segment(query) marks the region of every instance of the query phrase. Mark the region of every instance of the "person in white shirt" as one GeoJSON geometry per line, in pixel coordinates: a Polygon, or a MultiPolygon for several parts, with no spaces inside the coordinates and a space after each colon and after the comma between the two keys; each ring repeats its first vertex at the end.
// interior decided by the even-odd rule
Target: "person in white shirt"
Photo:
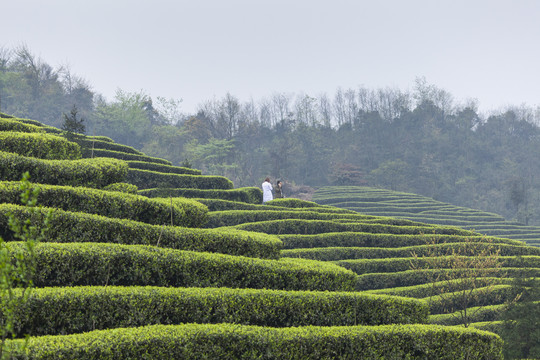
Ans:
{"type": "Polygon", "coordinates": [[[262,182],[263,198],[263,204],[264,204],[269,201],[273,200],[272,190],[273,190],[272,184],[270,182],[270,178],[267,177],[263,183],[262,182]]]}

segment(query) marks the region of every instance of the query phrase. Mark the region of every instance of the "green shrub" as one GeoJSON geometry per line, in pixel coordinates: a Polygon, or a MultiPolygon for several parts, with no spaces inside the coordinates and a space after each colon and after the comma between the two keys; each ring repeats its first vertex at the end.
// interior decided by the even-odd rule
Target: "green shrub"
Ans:
{"type": "MultiPolygon", "coordinates": [[[[413,246],[394,248],[372,247],[336,247],[314,248],[286,249],[281,254],[286,257],[301,258],[323,261],[333,261],[359,259],[366,259],[410,257],[413,253],[419,256],[428,256],[435,251],[441,255],[445,254],[450,255],[454,251],[458,253],[463,253],[468,246],[468,243],[438,243],[440,244],[413,246]]],[[[500,244],[494,245],[490,243],[475,243],[475,249],[489,249],[500,250],[499,255],[503,256],[520,255],[540,255],[540,248],[535,248],[528,246],[519,246],[504,244],[500,244]]],[[[426,241],[430,238],[426,236],[426,241]]]]}
{"type": "Polygon", "coordinates": [[[345,231],[347,232],[334,232],[304,235],[305,234],[280,234],[285,249],[336,247],[367,247],[394,248],[410,246],[419,246],[434,242],[439,243],[449,243],[464,242],[468,239],[480,242],[488,240],[494,244],[508,244],[523,247],[524,243],[520,241],[513,240],[479,236],[446,235],[444,234],[394,234],[355,232],[345,231]]]}
{"type": "Polygon", "coordinates": [[[515,300],[519,294],[517,290],[510,285],[495,285],[482,288],[464,290],[455,293],[449,293],[437,296],[426,298],[423,300],[429,300],[430,313],[434,314],[451,313],[462,310],[467,306],[467,314],[470,315],[474,314],[472,307],[495,305],[501,304],[515,300]]]}
{"type": "Polygon", "coordinates": [[[203,288],[123,287],[91,287],[44,288],[33,291],[27,302],[15,309],[15,335],[20,337],[26,334],[33,336],[80,333],[97,329],[106,329],[122,327],[133,327],[156,324],[209,323],[230,323],[277,327],[316,325],[321,326],[344,326],[419,323],[427,323],[428,308],[426,303],[419,300],[379,295],[370,295],[353,292],[334,292],[288,291],[256,289],[203,288]]]}
{"type": "Polygon", "coordinates": [[[46,184],[57,185],[81,186],[101,188],[110,184],[124,181],[128,172],[127,164],[121,160],[100,158],[75,160],[43,160],[0,151],[0,179],[4,180],[13,181],[19,180],[22,173],[28,171],[33,182],[46,184]]]}
{"type": "Polygon", "coordinates": [[[40,127],[35,125],[27,124],[21,122],[13,119],[5,118],[0,118],[0,131],[12,131],[16,132],[37,133],[42,133],[45,131],[40,127]]]}
{"type": "Polygon", "coordinates": [[[220,176],[194,175],[188,174],[180,174],[162,173],[153,171],[137,169],[129,169],[128,174],[128,182],[136,185],[141,189],[145,189],[159,187],[186,188],[203,189],[223,189],[225,190],[233,188],[233,183],[227,178],[220,176]]]}
{"type": "MultiPolygon", "coordinates": [[[[38,200],[42,206],[57,208],[67,211],[74,211],[100,215],[108,217],[129,219],[159,225],[171,225],[193,227],[202,227],[207,220],[207,207],[193,200],[177,198],[173,199],[150,199],[143,196],[88,188],[48,185],[39,184],[40,192],[38,200]]],[[[18,197],[18,182],[0,182],[0,202],[15,204],[19,202],[18,197]]]]}
{"type": "Polygon", "coordinates": [[[0,151],[15,153],[24,156],[42,159],[61,160],[73,160],[81,158],[80,148],[78,144],[69,141],[62,137],[43,133],[6,132],[0,132],[0,151]]]}
{"type": "MultiPolygon", "coordinates": [[[[269,260],[212,253],[206,253],[159,248],[139,245],[128,245],[81,243],[64,244],[52,243],[40,243],[36,248],[36,267],[41,270],[35,276],[34,283],[35,287],[94,285],[188,287],[264,288],[286,290],[309,290],[352,291],[356,278],[353,272],[333,264],[308,260],[293,260],[289,259],[269,260]]],[[[8,242],[7,246],[21,246],[16,242],[8,242]]]]}
{"type": "Polygon", "coordinates": [[[83,158],[98,157],[103,157],[114,158],[127,161],[143,161],[169,165],[173,165],[170,161],[163,159],[152,157],[145,155],[132,154],[124,152],[102,149],[94,149],[82,148],[82,154],[83,158]]]}
{"type": "Polygon", "coordinates": [[[278,198],[268,202],[267,205],[292,208],[305,208],[318,207],[322,207],[322,206],[314,202],[301,200],[300,199],[292,198],[278,198]]]}
{"type": "Polygon", "coordinates": [[[102,189],[109,191],[114,191],[127,193],[137,195],[138,193],[138,189],[136,185],[121,182],[119,183],[115,183],[108,185],[102,189]]]}
{"type": "Polygon", "coordinates": [[[237,210],[215,211],[209,213],[209,220],[206,226],[212,228],[214,227],[233,226],[246,223],[275,220],[290,219],[323,220],[332,220],[340,218],[345,218],[349,221],[362,221],[367,218],[359,214],[322,213],[307,210],[299,211],[289,211],[285,209],[274,210],[266,209],[256,210],[237,210]]]}
{"type": "Polygon", "coordinates": [[[107,141],[95,138],[86,138],[82,138],[78,140],[80,146],[91,151],[91,149],[101,149],[140,155],[146,155],[141,152],[130,146],[125,145],[107,141]]]}
{"type": "MultiPolygon", "coordinates": [[[[198,201],[205,204],[209,209],[209,211],[245,210],[261,210],[268,211],[272,210],[277,211],[288,211],[301,212],[306,211],[307,208],[285,208],[278,206],[268,205],[268,203],[264,205],[258,202],[256,203],[248,203],[240,201],[234,201],[217,198],[194,198],[198,201]]],[[[307,211],[326,214],[326,213],[337,214],[355,214],[352,212],[348,212],[342,209],[330,207],[312,207],[307,209],[307,211]]],[[[245,188],[240,188],[234,190],[245,189],[245,188]]],[[[246,188],[248,189],[258,189],[256,188],[246,188]]]]}
{"type": "Polygon", "coordinates": [[[127,161],[129,168],[147,170],[154,171],[162,173],[186,174],[197,175],[201,175],[201,170],[175,166],[147,162],[141,161],[127,161]]]}
{"type": "Polygon", "coordinates": [[[102,136],[86,136],[86,139],[91,140],[95,139],[96,140],[103,141],[107,142],[114,143],[114,139],[113,141],[110,137],[102,136]]]}
{"type": "MultiPolygon", "coordinates": [[[[366,293],[392,295],[397,296],[410,297],[420,299],[426,298],[444,293],[453,292],[461,290],[471,290],[471,284],[466,282],[461,281],[461,279],[454,279],[456,280],[451,280],[428,283],[418,285],[371,290],[365,291],[366,293]]],[[[507,285],[512,283],[512,279],[503,277],[499,278],[489,277],[484,277],[475,279],[475,285],[480,287],[484,286],[505,284],[507,285]]]]}
{"type": "MultiPolygon", "coordinates": [[[[435,261],[433,257],[418,257],[420,258],[411,257],[376,259],[360,259],[335,261],[334,263],[349,269],[358,274],[392,272],[397,272],[409,270],[413,266],[420,268],[426,268],[431,265],[436,261],[437,268],[451,268],[455,265],[456,256],[438,256],[435,261]]],[[[540,256],[498,256],[497,260],[502,267],[513,267],[540,268],[540,256]]],[[[459,258],[468,258],[463,256],[459,256],[459,258]]]]}
{"type": "Polygon", "coordinates": [[[141,190],[140,189],[139,194],[145,196],[153,198],[154,197],[180,197],[197,198],[214,199],[227,200],[252,204],[262,204],[262,192],[259,188],[251,187],[243,187],[245,188],[240,188],[224,190],[216,189],[211,190],[182,188],[157,188],[141,190]]]}
{"type": "MultiPolygon", "coordinates": [[[[378,233],[401,234],[436,234],[459,235],[479,235],[472,232],[455,228],[451,228],[434,226],[406,226],[392,225],[373,223],[340,223],[336,221],[320,220],[313,220],[291,219],[289,220],[283,220],[263,221],[236,225],[235,228],[251,231],[264,232],[270,234],[315,234],[335,232],[367,232],[378,233]]],[[[385,222],[385,219],[380,220],[385,222]]]]}
{"type": "Polygon", "coordinates": [[[502,359],[502,341],[498,335],[479,330],[431,325],[396,325],[340,327],[303,327],[279,328],[248,326],[232,324],[187,324],[183,325],[156,325],[127,329],[99,330],[81,334],[30,338],[25,349],[23,349],[24,340],[13,340],[8,343],[19,352],[13,355],[15,359],[116,359],[192,359],[340,359],[382,359],[497,360],[502,359]]]}
{"type": "MultiPolygon", "coordinates": [[[[398,287],[403,287],[424,284],[431,281],[440,274],[442,275],[449,272],[455,273],[464,277],[469,276],[470,271],[464,270],[464,271],[448,269],[425,269],[421,270],[410,270],[398,272],[384,273],[370,273],[357,276],[356,290],[359,291],[398,287]]],[[[513,277],[518,276],[524,271],[530,271],[531,276],[540,276],[540,269],[536,268],[504,268],[502,269],[484,269],[491,276],[506,276],[513,277]]]]}
{"type": "MultiPolygon", "coordinates": [[[[177,227],[153,225],[125,219],[118,219],[83,213],[67,212],[55,208],[50,220],[47,241],[63,243],[77,242],[112,243],[132,245],[151,245],[174,249],[223,253],[226,254],[275,259],[279,258],[282,242],[275,236],[232,229],[222,230],[177,227]]],[[[42,224],[48,209],[44,209],[32,217],[22,206],[9,204],[0,204],[0,236],[7,240],[14,240],[12,233],[8,231],[7,221],[9,212],[22,221],[30,220],[34,224],[42,224]]]]}
{"type": "MultiPolygon", "coordinates": [[[[499,320],[501,313],[507,309],[507,304],[500,304],[496,305],[493,305],[476,307],[472,307],[468,309],[470,316],[470,321],[475,323],[480,322],[495,321],[499,320]]],[[[455,313],[430,315],[429,318],[429,323],[433,324],[442,325],[461,325],[461,320],[459,312],[453,312],[455,313]]]]}

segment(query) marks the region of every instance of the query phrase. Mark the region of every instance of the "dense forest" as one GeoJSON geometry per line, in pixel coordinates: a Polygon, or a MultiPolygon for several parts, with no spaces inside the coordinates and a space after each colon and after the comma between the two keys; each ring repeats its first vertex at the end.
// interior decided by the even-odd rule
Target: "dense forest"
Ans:
{"type": "Polygon", "coordinates": [[[197,113],[187,114],[182,111],[181,100],[150,97],[142,91],[134,93],[118,90],[113,100],[106,99],[92,88],[89,82],[71,72],[68,66],[53,67],[34,55],[25,45],[14,49],[0,48],[0,111],[20,117],[30,118],[61,128],[69,113],[83,121],[87,135],[106,135],[118,142],[138,148],[150,155],[168,159],[176,165],[191,166],[202,169],[205,174],[223,175],[234,181],[235,186],[258,186],[266,176],[285,181],[285,195],[287,186],[366,185],[416,193],[449,203],[495,212],[527,224],[540,224],[540,128],[540,110],[525,106],[508,107],[482,115],[475,100],[459,102],[448,92],[419,78],[411,92],[393,88],[373,89],[338,89],[333,95],[321,94],[316,95],[274,93],[265,99],[244,101],[230,94],[200,103],[197,113]]]}

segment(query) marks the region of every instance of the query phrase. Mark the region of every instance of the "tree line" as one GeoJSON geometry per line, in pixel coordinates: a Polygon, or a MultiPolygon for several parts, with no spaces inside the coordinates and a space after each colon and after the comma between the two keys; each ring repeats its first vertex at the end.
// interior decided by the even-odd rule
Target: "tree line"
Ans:
{"type": "Polygon", "coordinates": [[[87,135],[106,135],[118,142],[135,147],[152,156],[165,158],[177,165],[190,166],[201,169],[206,174],[224,175],[234,181],[235,186],[258,186],[266,176],[284,180],[286,184],[305,185],[313,187],[328,185],[365,185],[416,193],[449,203],[495,212],[527,224],[540,224],[540,163],[536,159],[540,158],[540,109],[523,106],[510,107],[487,114],[480,114],[476,100],[459,102],[447,91],[418,78],[412,92],[393,88],[369,89],[364,87],[336,90],[333,95],[321,94],[316,95],[275,93],[264,99],[243,101],[231,94],[202,102],[194,114],[184,114],[181,109],[181,100],[150,97],[142,91],[133,93],[118,90],[113,100],[108,100],[93,90],[87,81],[71,73],[68,66],[53,67],[32,54],[25,45],[14,49],[0,48],[0,111],[20,117],[35,119],[60,128],[66,115],[76,107],[78,116],[83,119],[87,135]]]}

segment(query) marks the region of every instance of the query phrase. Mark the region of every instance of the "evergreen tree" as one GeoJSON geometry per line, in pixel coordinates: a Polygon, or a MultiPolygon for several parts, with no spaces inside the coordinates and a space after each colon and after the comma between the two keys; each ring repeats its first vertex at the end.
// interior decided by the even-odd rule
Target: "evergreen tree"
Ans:
{"type": "Polygon", "coordinates": [[[80,134],[84,134],[85,130],[84,119],[77,117],[78,112],[77,108],[74,104],[69,115],[63,113],[64,120],[62,126],[62,130],[64,131],[64,135],[68,140],[72,141],[76,141],[80,136],[80,134]]]}

